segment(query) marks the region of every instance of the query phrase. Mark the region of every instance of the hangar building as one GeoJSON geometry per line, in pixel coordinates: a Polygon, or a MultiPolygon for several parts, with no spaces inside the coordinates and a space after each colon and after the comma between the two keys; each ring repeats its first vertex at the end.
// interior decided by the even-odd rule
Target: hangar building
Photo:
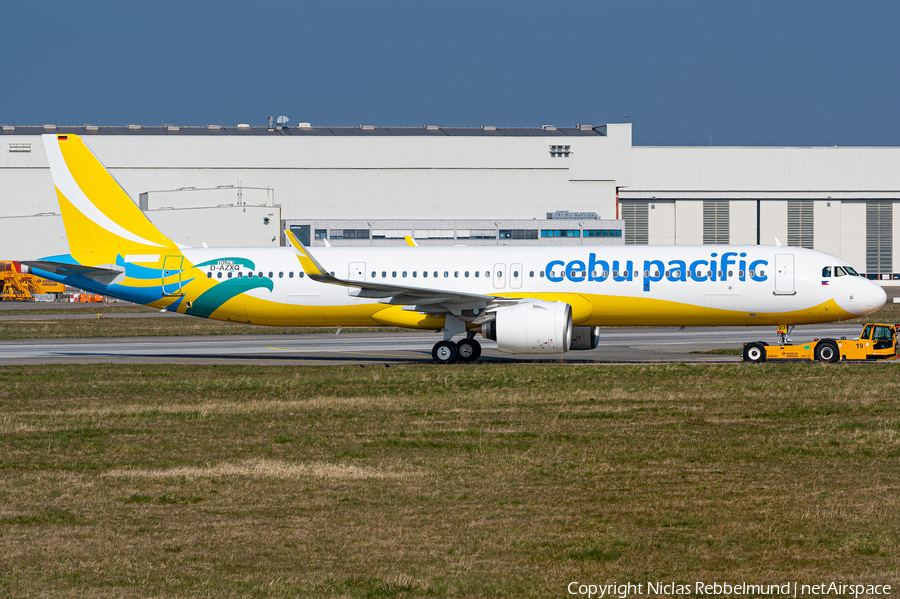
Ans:
{"type": "Polygon", "coordinates": [[[27,127],[4,125],[0,129],[0,258],[25,259],[65,252],[64,236],[40,134],[79,134],[146,213],[168,236],[185,245],[281,245],[285,227],[313,245],[402,245],[407,234],[423,244],[466,245],[529,244],[665,244],[780,243],[818,249],[838,255],[869,275],[900,279],[900,236],[892,236],[900,221],[900,148],[632,147],[631,123],[595,126],[515,128],[490,127],[468,128],[314,127],[302,122],[298,127],[207,126],[27,127]]]}

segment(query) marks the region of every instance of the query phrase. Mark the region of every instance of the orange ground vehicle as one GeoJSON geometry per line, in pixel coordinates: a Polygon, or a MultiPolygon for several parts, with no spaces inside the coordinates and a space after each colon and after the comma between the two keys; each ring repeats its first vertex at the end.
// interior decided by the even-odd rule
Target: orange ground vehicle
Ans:
{"type": "Polygon", "coordinates": [[[762,342],[752,342],[744,344],[742,360],[755,363],[764,362],[768,360],[815,360],[821,362],[829,362],[863,360],[871,361],[882,360],[897,360],[898,333],[900,335],[900,325],[883,323],[867,323],[863,328],[858,339],[817,339],[810,343],[786,345],[769,345],[762,342]]]}
{"type": "Polygon", "coordinates": [[[22,271],[22,267],[18,263],[10,261],[0,261],[0,301],[33,301],[36,294],[60,293],[65,292],[65,284],[52,282],[22,271]]]}

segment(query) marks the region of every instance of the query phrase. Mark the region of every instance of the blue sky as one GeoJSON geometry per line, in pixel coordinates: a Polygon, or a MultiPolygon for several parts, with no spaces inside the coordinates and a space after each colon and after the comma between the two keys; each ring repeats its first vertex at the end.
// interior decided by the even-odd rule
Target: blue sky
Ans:
{"type": "Polygon", "coordinates": [[[315,125],[442,126],[570,126],[581,123],[633,122],[635,145],[708,145],[753,145],[900,145],[900,2],[751,2],[703,1],[683,2],[469,2],[359,2],[109,1],[53,2],[34,0],[4,4],[0,40],[0,122],[22,125],[56,124],[264,124],[267,116],[287,115],[293,124],[305,120],[315,125]]]}

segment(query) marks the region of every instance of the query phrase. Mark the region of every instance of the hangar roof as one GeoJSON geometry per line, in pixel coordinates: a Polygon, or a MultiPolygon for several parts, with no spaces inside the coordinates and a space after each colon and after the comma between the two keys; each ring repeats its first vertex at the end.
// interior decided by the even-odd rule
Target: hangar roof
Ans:
{"type": "Polygon", "coordinates": [[[101,135],[160,135],[183,136],[276,136],[293,137],[316,136],[448,136],[508,137],[561,137],[605,135],[605,126],[592,127],[587,125],[568,128],[508,128],[412,127],[287,127],[283,128],[222,126],[140,126],[136,125],[120,126],[17,126],[3,125],[0,129],[0,135],[35,135],[56,133],[61,134],[70,133],[84,136],[101,135]]]}

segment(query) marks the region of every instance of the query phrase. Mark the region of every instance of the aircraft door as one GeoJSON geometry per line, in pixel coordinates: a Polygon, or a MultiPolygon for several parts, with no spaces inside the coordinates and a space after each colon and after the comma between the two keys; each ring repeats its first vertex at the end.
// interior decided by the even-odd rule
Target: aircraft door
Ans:
{"type": "Polygon", "coordinates": [[[501,289],[505,288],[506,284],[506,264],[494,264],[494,271],[492,274],[493,281],[493,285],[495,289],[501,289]]]}
{"type": "Polygon", "coordinates": [[[513,264],[510,266],[510,270],[509,277],[510,287],[514,289],[520,289],[522,286],[522,280],[524,276],[524,272],[521,264],[513,264]]]}
{"type": "Polygon", "coordinates": [[[161,283],[163,296],[175,296],[182,295],[181,286],[181,279],[182,267],[184,258],[181,256],[166,256],[164,260],[161,283]]]}
{"type": "MultiPolygon", "coordinates": [[[[354,262],[349,264],[348,280],[365,282],[365,262],[354,262]]],[[[348,294],[352,294],[355,288],[348,287],[348,294]]]]}
{"type": "Polygon", "coordinates": [[[775,294],[795,294],[794,268],[794,255],[790,254],[777,254],[775,257],[775,294]]]}

